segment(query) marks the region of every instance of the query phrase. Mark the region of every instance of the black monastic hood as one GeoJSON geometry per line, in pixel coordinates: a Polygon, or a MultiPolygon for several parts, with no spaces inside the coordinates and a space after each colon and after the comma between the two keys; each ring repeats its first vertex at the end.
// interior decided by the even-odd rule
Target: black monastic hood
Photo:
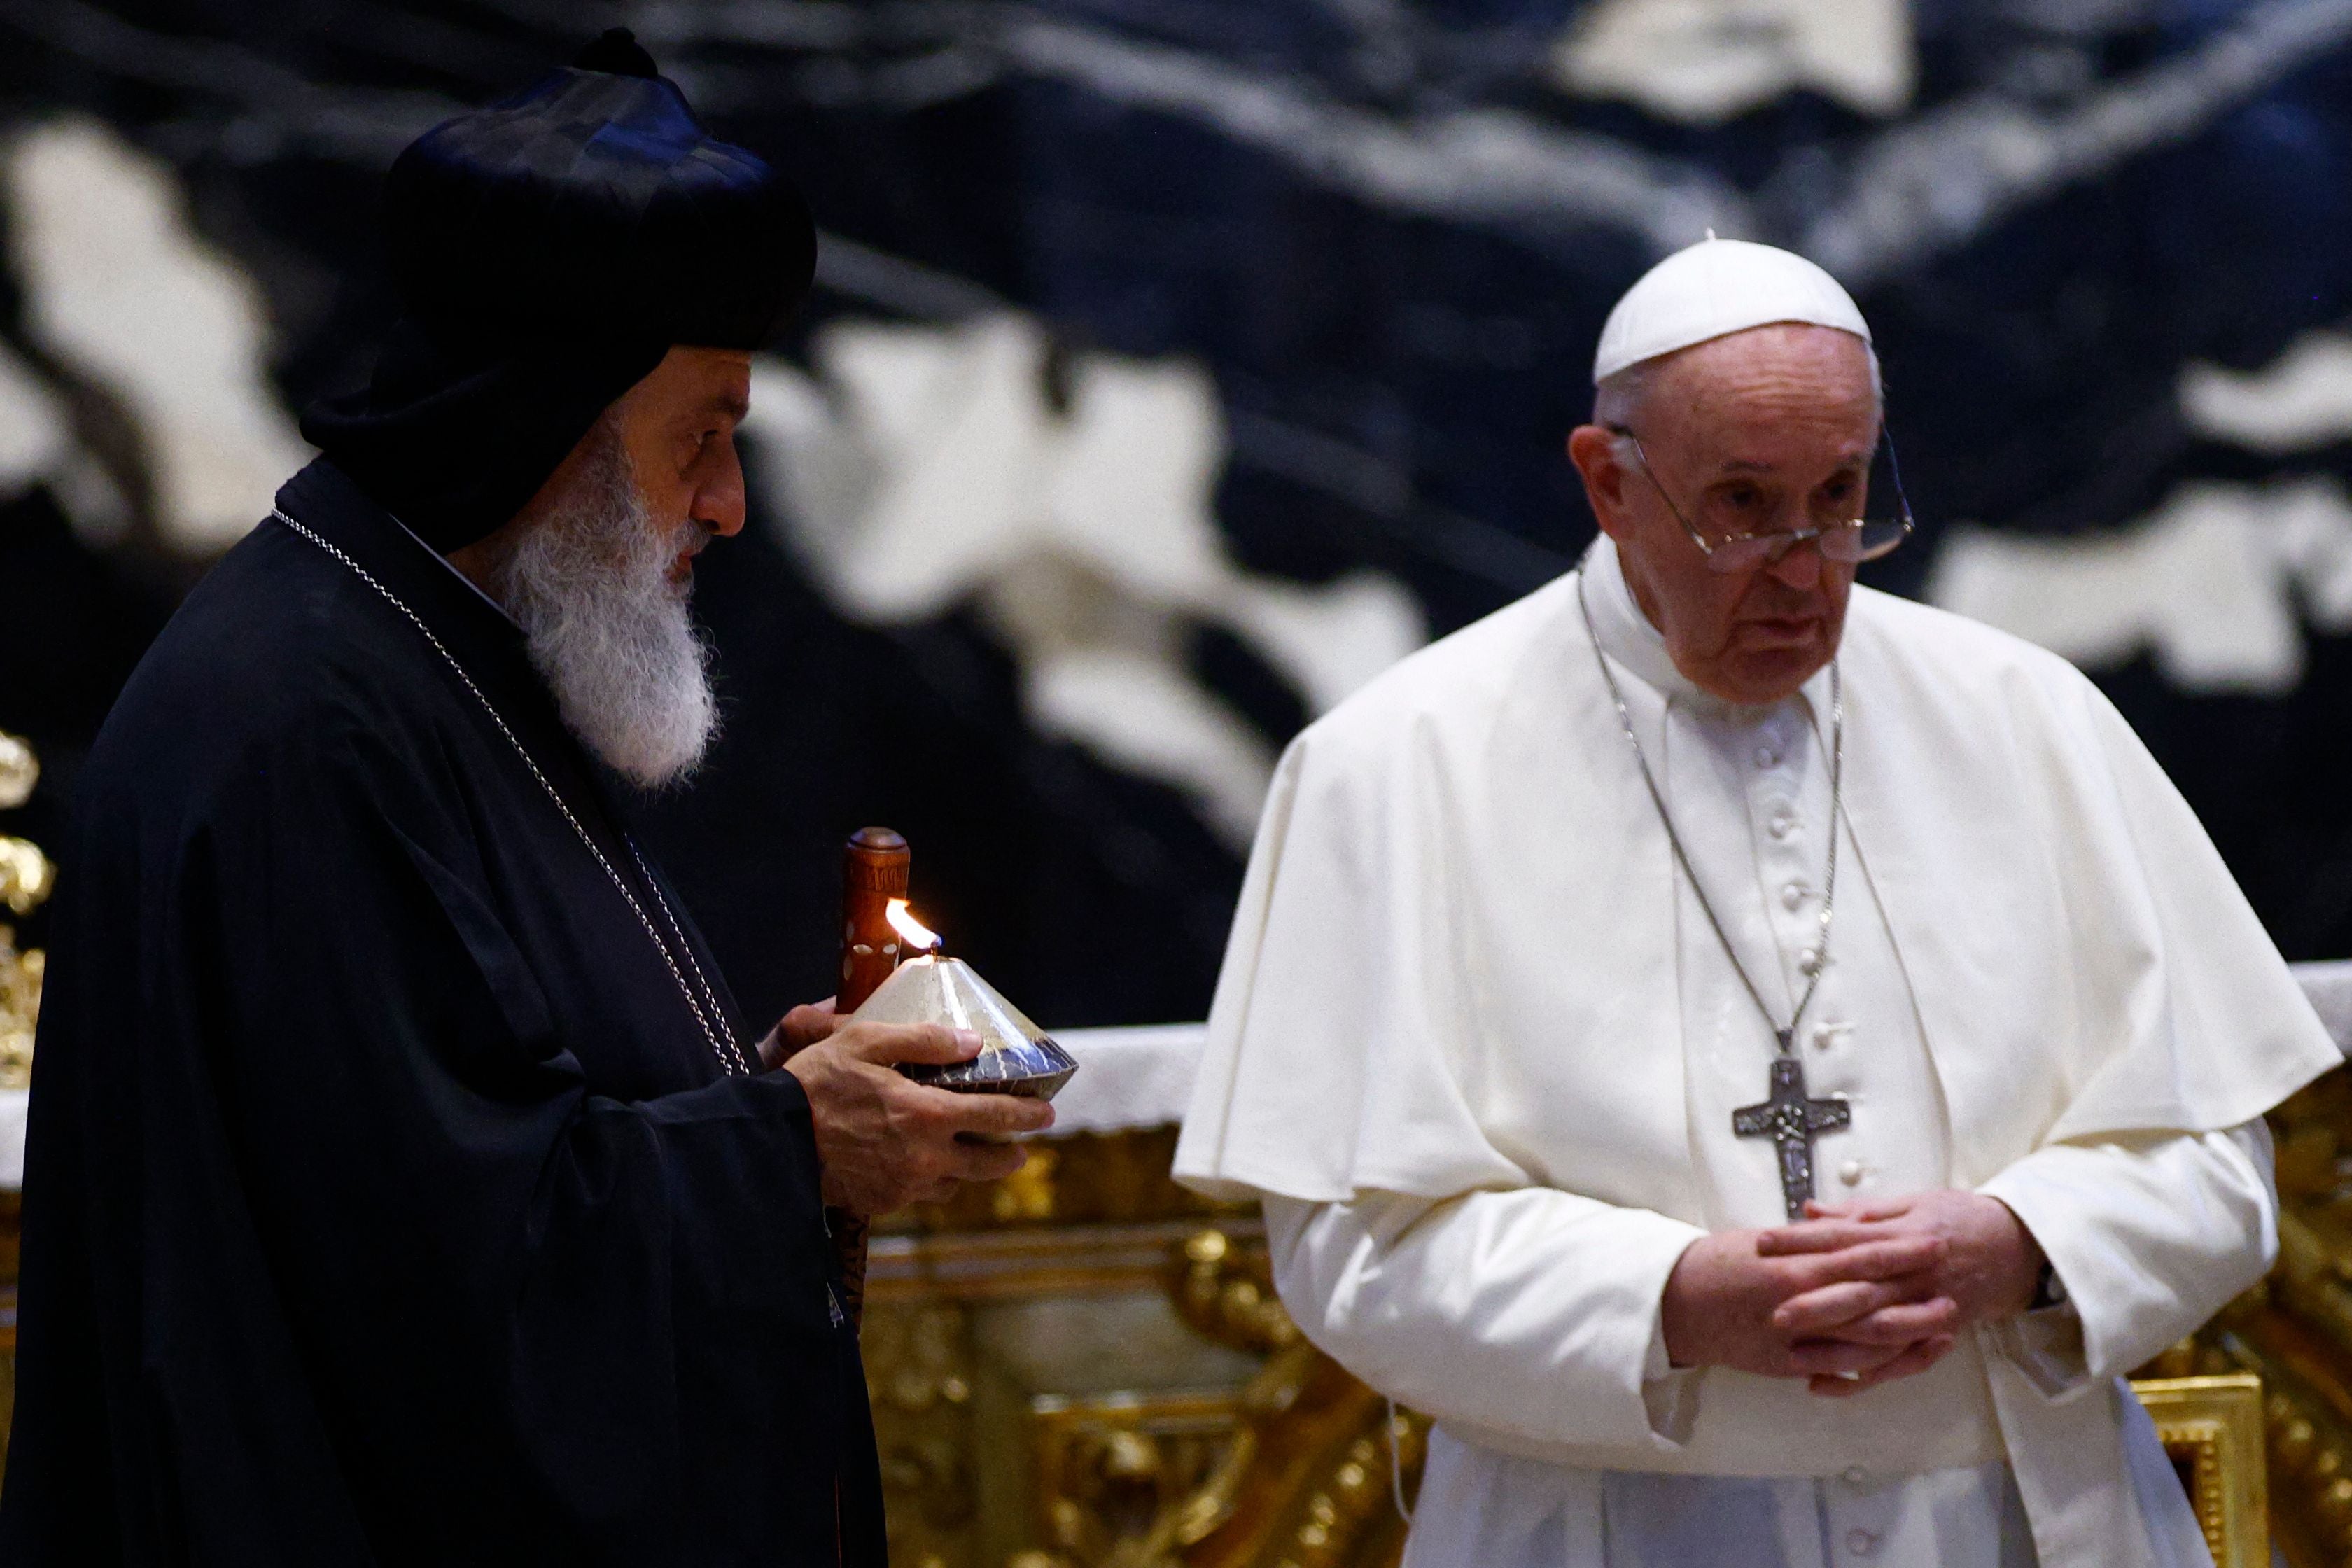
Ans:
{"type": "Polygon", "coordinates": [[[814,273],[814,233],[807,207],[794,186],[752,153],[714,139],[680,92],[624,28],[594,42],[575,64],[496,104],[436,126],[401,153],[386,182],[388,258],[404,310],[364,390],[312,406],[302,433],[433,548],[446,552],[487,536],[520,510],[612,402],[656,365],[672,345],[758,349],[805,296],[814,273]]]}

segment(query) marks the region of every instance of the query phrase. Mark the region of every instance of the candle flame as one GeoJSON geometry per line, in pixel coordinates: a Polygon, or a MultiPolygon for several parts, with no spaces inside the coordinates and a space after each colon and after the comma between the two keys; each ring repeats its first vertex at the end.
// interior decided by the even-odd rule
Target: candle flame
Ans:
{"type": "Polygon", "coordinates": [[[914,950],[938,952],[943,945],[942,939],[913,916],[908,899],[894,898],[887,900],[887,919],[914,950]]]}

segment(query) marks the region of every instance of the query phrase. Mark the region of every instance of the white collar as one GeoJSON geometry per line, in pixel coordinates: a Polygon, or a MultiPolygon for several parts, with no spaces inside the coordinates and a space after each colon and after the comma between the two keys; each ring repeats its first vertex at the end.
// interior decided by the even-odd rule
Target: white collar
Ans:
{"type": "MultiPolygon", "coordinates": [[[[1780,709],[1780,702],[1758,708],[1732,703],[1705,691],[1675,666],[1663,636],[1635,599],[1624,577],[1615,542],[1604,533],[1597,536],[1580,566],[1590,591],[1586,596],[1596,637],[1604,654],[1668,701],[1734,721],[1755,721],[1780,709]]],[[[1790,700],[1802,700],[1815,714],[1828,712],[1830,673],[1827,666],[1810,678],[1790,700]]]]}

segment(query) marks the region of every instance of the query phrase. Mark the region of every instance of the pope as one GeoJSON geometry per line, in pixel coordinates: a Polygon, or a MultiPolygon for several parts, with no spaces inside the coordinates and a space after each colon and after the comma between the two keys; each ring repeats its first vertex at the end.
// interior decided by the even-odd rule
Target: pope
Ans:
{"type": "Polygon", "coordinates": [[[1660,262],[1612,311],[1597,347],[1593,416],[1567,444],[1602,532],[1577,571],[1402,663],[1299,736],[1282,760],[1251,861],[1176,1171],[1207,1193],[1263,1199],[1278,1288],[1304,1332],[1370,1384],[1436,1418],[1405,1561],[1413,1567],[1811,1568],[1866,1561],[1996,1568],[2168,1568],[2209,1560],[2192,1512],[2124,1377],[2263,1274],[2275,1250],[2275,1200],[2263,1111],[2341,1059],[2191,814],[2111,706],[2063,661],[1998,632],[1855,585],[1855,570],[1910,532],[1868,323],[1832,277],[1789,252],[1712,237],[1660,262]]]}
{"type": "Polygon", "coordinates": [[[324,451],[193,593],[130,681],[82,772],[37,1053],[26,1166],[17,1402],[0,1525],[0,1563],[14,1564],[879,1564],[886,1559],[876,1449],[825,1208],[871,1214],[1018,1167],[1005,1137],[1050,1121],[1040,1102],[915,1085],[891,1064],[968,1059],[980,1041],[939,1028],[849,1024],[805,1008],[762,1035],[745,1027],[682,899],[628,830],[632,795],[689,774],[716,727],[706,649],[688,612],[696,555],[745,521],[734,429],[745,415],[751,356],[810,285],[814,231],[797,191],[760,158],[715,139],[625,32],[516,96],[431,130],[396,161],[385,191],[392,269],[404,308],[365,389],[312,410],[304,430],[324,451]]]}

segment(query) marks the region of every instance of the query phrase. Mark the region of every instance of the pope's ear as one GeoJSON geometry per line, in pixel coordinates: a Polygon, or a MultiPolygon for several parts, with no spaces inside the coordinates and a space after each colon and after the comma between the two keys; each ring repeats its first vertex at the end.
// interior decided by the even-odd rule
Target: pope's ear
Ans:
{"type": "Polygon", "coordinates": [[[1600,426],[1588,424],[1575,428],[1567,439],[1567,452],[1580,476],[1591,507],[1602,531],[1619,539],[1632,527],[1626,506],[1626,487],[1630,475],[1626,466],[1618,458],[1616,439],[1612,432],[1600,426]]]}

